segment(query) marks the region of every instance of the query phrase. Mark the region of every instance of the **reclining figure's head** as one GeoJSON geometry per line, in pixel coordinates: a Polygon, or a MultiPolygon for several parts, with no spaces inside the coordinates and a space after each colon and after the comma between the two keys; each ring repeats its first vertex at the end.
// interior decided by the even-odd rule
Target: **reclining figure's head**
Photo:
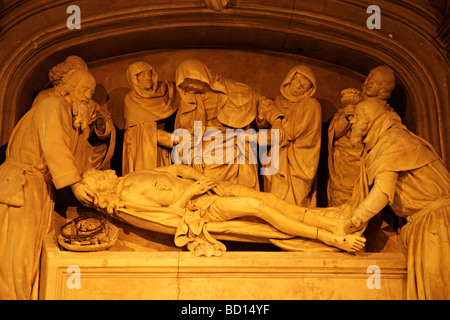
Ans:
{"type": "Polygon", "coordinates": [[[114,170],[98,170],[93,168],[85,171],[82,176],[81,182],[91,188],[97,197],[96,201],[93,203],[93,207],[109,214],[112,214],[114,210],[123,206],[123,205],[120,199],[120,194],[118,194],[118,187],[119,179],[116,174],[114,170]]]}
{"type": "Polygon", "coordinates": [[[91,168],[87,170],[83,173],[81,182],[87,185],[96,193],[114,193],[118,178],[114,170],[99,170],[91,168]]]}

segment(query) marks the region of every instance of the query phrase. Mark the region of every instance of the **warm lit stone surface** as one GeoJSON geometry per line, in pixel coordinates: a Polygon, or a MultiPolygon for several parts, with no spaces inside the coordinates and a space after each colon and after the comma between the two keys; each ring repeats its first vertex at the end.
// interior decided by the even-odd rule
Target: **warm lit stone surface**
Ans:
{"type": "Polygon", "coordinates": [[[47,237],[43,254],[40,293],[40,299],[203,299],[389,299],[406,299],[406,259],[404,254],[400,252],[377,253],[363,252],[352,254],[340,252],[325,253],[291,252],[274,251],[270,252],[228,251],[221,257],[195,257],[189,252],[183,252],[178,248],[171,246],[169,236],[161,235],[151,241],[143,237],[150,235],[138,235],[131,229],[120,229],[119,239],[115,246],[107,251],[95,252],[78,252],[60,251],[55,242],[52,233],[47,237]],[[367,267],[376,265],[380,268],[380,289],[369,289],[367,282],[372,273],[367,267]],[[69,289],[68,284],[76,284],[73,273],[67,270],[68,266],[78,266],[80,270],[79,279],[80,289],[69,289]]]}

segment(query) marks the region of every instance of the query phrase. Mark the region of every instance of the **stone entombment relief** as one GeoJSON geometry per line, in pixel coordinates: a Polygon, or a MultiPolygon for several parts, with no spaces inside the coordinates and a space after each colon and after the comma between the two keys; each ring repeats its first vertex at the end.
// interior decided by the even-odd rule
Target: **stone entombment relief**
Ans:
{"type": "MultiPolygon", "coordinates": [[[[261,192],[253,185],[239,185],[239,179],[227,179],[219,173],[208,174],[208,163],[195,161],[195,154],[189,153],[191,166],[179,165],[151,170],[139,170],[130,175],[118,178],[109,173],[113,181],[97,185],[101,179],[90,179],[96,192],[106,189],[106,198],[98,194],[91,205],[101,211],[141,228],[173,234],[176,246],[185,246],[196,255],[221,255],[225,249],[220,239],[264,241],[268,239],[275,245],[287,250],[324,250],[333,247],[352,252],[362,249],[365,241],[361,236],[369,220],[389,203],[398,217],[408,216],[408,222],[401,232],[401,238],[408,251],[408,298],[446,298],[450,274],[440,266],[449,264],[448,230],[437,222],[448,219],[449,197],[449,173],[430,145],[409,131],[387,102],[396,82],[391,69],[381,66],[371,70],[361,90],[349,89],[342,91],[341,102],[344,106],[337,114],[344,123],[344,133],[334,133],[334,118],[330,127],[329,143],[333,148],[337,145],[335,137],[345,136],[348,143],[359,155],[357,171],[347,176],[354,177],[352,192],[345,201],[326,208],[314,208],[313,197],[308,200],[308,204],[300,206],[289,198],[261,192]],[[433,280],[430,274],[439,274],[433,280]]],[[[175,128],[187,130],[191,135],[195,129],[195,121],[201,121],[201,139],[207,129],[247,129],[254,119],[257,128],[271,127],[280,131],[280,149],[296,142],[311,142],[309,148],[314,150],[314,141],[320,138],[320,113],[314,112],[321,107],[312,96],[316,88],[316,80],[310,69],[304,66],[294,67],[287,75],[281,86],[281,95],[273,101],[261,96],[245,85],[218,76],[200,61],[189,59],[178,65],[175,77],[176,86],[181,98],[175,128]],[[302,135],[295,135],[295,130],[301,127],[294,114],[300,110],[305,114],[311,110],[312,134],[308,135],[313,141],[309,141],[302,135]]],[[[304,170],[316,171],[315,159],[298,167],[304,170]]],[[[341,154],[335,155],[330,147],[330,157],[340,158],[341,154]]],[[[109,174],[88,171],[85,179],[91,174],[109,174]]],[[[296,175],[295,170],[289,171],[280,164],[280,168],[296,175]]],[[[282,161],[289,159],[288,155],[280,157],[282,161]]],[[[294,183],[289,188],[296,188],[300,184],[294,183]]],[[[196,138],[188,142],[195,146],[196,138]]],[[[310,194],[314,194],[314,187],[310,187],[310,194]]]]}
{"type": "MultiPolygon", "coordinates": [[[[273,100],[259,94],[249,86],[217,75],[198,59],[187,59],[176,68],[174,85],[169,82],[159,82],[151,65],[139,64],[129,69],[128,78],[132,90],[126,100],[131,108],[152,105],[146,100],[155,98],[158,107],[168,107],[171,115],[176,112],[175,129],[187,132],[189,139],[181,141],[175,146],[187,144],[186,163],[135,170],[118,178],[113,170],[99,170],[92,160],[93,149],[88,140],[95,118],[91,100],[96,83],[92,75],[83,67],[65,72],[55,87],[40,97],[17,125],[11,136],[7,152],[7,159],[0,168],[0,229],[9,231],[1,234],[2,271],[0,293],[2,298],[33,298],[35,293],[41,248],[53,210],[54,190],[70,186],[75,197],[85,206],[93,207],[104,214],[143,229],[173,235],[175,246],[186,247],[196,255],[221,256],[226,249],[221,240],[264,242],[269,241],[283,249],[297,251],[316,250],[357,252],[365,246],[365,240],[362,235],[370,219],[389,204],[398,216],[407,217],[408,223],[402,228],[401,237],[408,251],[408,298],[448,298],[449,267],[450,251],[448,244],[449,173],[429,143],[411,133],[387,104],[393,80],[387,86],[389,69],[374,68],[361,89],[349,89],[342,92],[342,115],[348,141],[353,146],[361,145],[359,167],[351,197],[344,204],[316,209],[310,197],[306,205],[300,205],[290,198],[259,190],[257,164],[234,161],[226,163],[227,142],[232,139],[233,156],[251,149],[251,143],[240,145],[227,135],[227,130],[254,130],[256,136],[266,128],[279,131],[279,149],[307,139],[294,133],[301,123],[294,112],[320,109],[320,105],[312,96],[316,88],[316,79],[309,68],[297,66],[290,71],[281,85],[281,96],[273,100]],[[212,141],[204,138],[207,131],[220,134],[219,145],[211,149],[225,151],[216,163],[205,161],[211,153],[205,152],[212,141]],[[176,95],[180,97],[179,106],[169,104],[176,95]],[[200,162],[196,158],[195,147],[200,142],[200,162]]],[[[156,129],[156,143],[151,144],[154,156],[158,144],[163,144],[156,129]]],[[[317,171],[312,160],[298,168],[317,171]]],[[[280,164],[280,168],[295,176],[297,171],[280,164]]],[[[312,140],[321,139],[312,129],[312,140]]],[[[95,123],[96,130],[103,125],[95,123]]],[[[296,182],[288,188],[297,188],[296,182]]],[[[310,119],[320,119],[317,114],[310,119]]]]}

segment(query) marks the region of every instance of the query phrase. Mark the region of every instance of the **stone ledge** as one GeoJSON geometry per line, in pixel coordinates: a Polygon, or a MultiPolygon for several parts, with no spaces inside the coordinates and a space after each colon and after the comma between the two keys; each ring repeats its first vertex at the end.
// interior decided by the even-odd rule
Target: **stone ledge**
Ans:
{"type": "Polygon", "coordinates": [[[239,300],[330,299],[406,299],[406,257],[401,253],[359,253],[355,255],[340,252],[326,253],[286,252],[227,252],[221,257],[195,257],[189,252],[162,251],[158,252],[131,252],[109,251],[79,253],[59,250],[52,238],[48,238],[44,247],[41,276],[40,299],[142,299],[183,300],[212,299],[239,300]],[[371,273],[366,270],[373,265],[378,266],[380,271],[380,289],[369,289],[367,283],[371,273]],[[75,265],[80,268],[79,280],[80,288],[69,289],[67,285],[74,277],[73,273],[67,272],[67,267],[75,265]]]}

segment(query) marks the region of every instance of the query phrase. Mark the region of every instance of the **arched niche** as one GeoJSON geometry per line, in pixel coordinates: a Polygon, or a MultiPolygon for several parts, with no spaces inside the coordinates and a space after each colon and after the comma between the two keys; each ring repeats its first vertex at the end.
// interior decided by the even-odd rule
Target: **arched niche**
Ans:
{"type": "Polygon", "coordinates": [[[369,4],[364,1],[318,1],[314,3],[289,1],[230,1],[228,7],[219,12],[210,10],[200,1],[154,1],[150,4],[134,1],[119,3],[79,1],[82,12],[82,26],[80,30],[68,30],[65,24],[66,2],[40,0],[25,7],[9,8],[13,12],[28,12],[26,17],[8,20],[2,35],[3,44],[15,44],[2,57],[5,61],[0,70],[1,145],[5,145],[14,126],[30,105],[34,95],[48,84],[47,71],[68,55],[75,54],[81,56],[92,66],[103,60],[130,54],[155,50],[194,49],[215,48],[279,53],[298,61],[309,58],[349,70],[362,78],[373,67],[384,63],[394,69],[397,77],[397,89],[393,96],[393,105],[402,116],[406,125],[412,130],[432,143],[446,161],[448,153],[448,128],[444,123],[449,114],[448,82],[448,63],[433,30],[437,22],[429,19],[432,14],[416,5],[413,9],[383,2],[383,28],[379,30],[368,30],[365,23],[367,16],[365,9],[369,4]],[[16,44],[13,40],[15,35],[20,35],[16,44]],[[424,20],[424,26],[416,26],[424,20]]]}

